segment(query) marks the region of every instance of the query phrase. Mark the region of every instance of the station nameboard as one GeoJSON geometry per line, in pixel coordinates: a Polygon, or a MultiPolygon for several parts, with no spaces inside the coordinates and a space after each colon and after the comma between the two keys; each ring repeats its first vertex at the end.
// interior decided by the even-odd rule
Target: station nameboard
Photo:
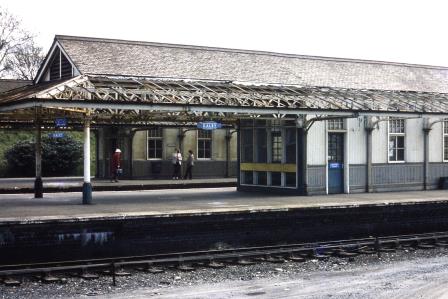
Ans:
{"type": "Polygon", "coordinates": [[[222,128],[222,124],[217,122],[209,121],[207,122],[201,122],[197,123],[197,128],[205,130],[213,130],[222,128]]]}
{"type": "Polygon", "coordinates": [[[340,163],[332,162],[334,163],[329,163],[329,168],[332,169],[339,169],[343,168],[342,166],[344,165],[340,163]]]}
{"type": "Polygon", "coordinates": [[[53,132],[55,133],[50,133],[47,135],[51,138],[61,138],[65,137],[65,134],[62,132],[53,132]]]}
{"type": "Polygon", "coordinates": [[[55,126],[58,127],[66,127],[67,125],[67,119],[65,118],[56,118],[55,121],[55,126]]]}

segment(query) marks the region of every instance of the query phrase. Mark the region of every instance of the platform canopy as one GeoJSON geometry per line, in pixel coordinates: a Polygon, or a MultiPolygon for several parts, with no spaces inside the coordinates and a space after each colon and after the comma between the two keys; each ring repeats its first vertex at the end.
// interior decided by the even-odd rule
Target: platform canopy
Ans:
{"type": "Polygon", "coordinates": [[[152,78],[145,77],[106,76],[98,75],[81,75],[66,80],[41,83],[16,89],[0,95],[0,125],[28,124],[38,112],[42,121],[53,122],[54,118],[62,116],[69,118],[75,123],[81,121],[87,111],[95,124],[135,124],[161,121],[174,122],[193,122],[205,120],[218,120],[229,123],[241,118],[265,116],[279,118],[304,114],[345,115],[448,115],[448,94],[410,91],[393,91],[310,86],[255,84],[242,82],[152,78]]]}
{"type": "Polygon", "coordinates": [[[318,57],[243,50],[81,37],[56,36],[54,41],[32,85],[15,89],[5,93],[0,93],[0,126],[27,126],[38,118],[42,122],[53,122],[55,117],[63,116],[75,125],[81,123],[87,114],[92,121],[92,125],[146,125],[160,122],[184,124],[207,120],[216,120],[230,124],[241,118],[256,117],[292,118],[305,114],[340,116],[373,115],[377,116],[397,115],[401,116],[448,115],[448,68],[362,60],[318,57]]]}

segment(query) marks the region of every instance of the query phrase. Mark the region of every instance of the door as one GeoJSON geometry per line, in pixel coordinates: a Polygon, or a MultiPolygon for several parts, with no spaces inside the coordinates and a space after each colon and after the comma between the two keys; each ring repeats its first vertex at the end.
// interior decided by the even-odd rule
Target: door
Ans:
{"type": "Polygon", "coordinates": [[[344,193],[344,171],[343,167],[344,165],[344,133],[329,133],[328,136],[328,190],[330,194],[340,193],[344,193]]]}

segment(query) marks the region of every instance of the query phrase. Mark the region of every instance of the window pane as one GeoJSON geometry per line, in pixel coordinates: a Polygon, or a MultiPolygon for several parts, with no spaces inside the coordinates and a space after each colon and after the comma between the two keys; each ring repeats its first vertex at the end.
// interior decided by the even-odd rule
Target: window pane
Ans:
{"type": "Polygon", "coordinates": [[[331,130],[343,130],[344,128],[344,120],[339,118],[337,119],[332,119],[328,120],[328,129],[331,130]]]}
{"type": "Polygon", "coordinates": [[[251,129],[243,129],[239,132],[241,132],[240,142],[241,146],[241,162],[253,162],[253,130],[251,129]]]}
{"type": "Polygon", "coordinates": [[[281,132],[279,131],[272,131],[272,162],[275,163],[281,163],[282,161],[283,148],[281,132]]]}
{"type": "Polygon", "coordinates": [[[258,183],[256,184],[261,185],[267,185],[267,172],[257,172],[258,179],[258,183]]]}
{"type": "Polygon", "coordinates": [[[397,149],[397,161],[404,161],[404,149],[397,149]]]}
{"type": "Polygon", "coordinates": [[[448,160],[448,136],[444,136],[444,160],[448,160]]]}
{"type": "Polygon", "coordinates": [[[286,186],[289,187],[296,187],[296,173],[287,173],[285,174],[286,178],[286,186]]]}
{"type": "Polygon", "coordinates": [[[295,163],[296,161],[296,129],[294,128],[289,128],[285,130],[285,139],[286,153],[285,162],[288,163],[295,163]]]}
{"type": "Polygon", "coordinates": [[[271,178],[272,186],[281,186],[281,172],[272,172],[271,174],[271,178]]]}
{"type": "Polygon", "coordinates": [[[162,158],[162,140],[160,139],[148,139],[148,157],[149,159],[162,158]]]}
{"type": "Polygon", "coordinates": [[[256,129],[256,135],[257,145],[256,150],[257,148],[256,162],[261,163],[266,163],[267,161],[267,133],[266,129],[262,128],[263,129],[256,129]]]}
{"type": "Polygon", "coordinates": [[[211,140],[207,139],[198,139],[198,158],[211,158],[211,140]]]}
{"type": "Polygon", "coordinates": [[[395,148],[396,148],[396,136],[391,136],[389,139],[389,150],[391,150],[395,148]]]}
{"type": "Polygon", "coordinates": [[[405,120],[403,119],[396,118],[390,117],[389,120],[389,132],[392,133],[405,133],[405,120]]]}
{"type": "Polygon", "coordinates": [[[251,171],[244,171],[243,170],[241,179],[243,184],[253,184],[253,172],[251,171]]]}
{"type": "Polygon", "coordinates": [[[404,136],[398,136],[396,137],[397,143],[397,147],[400,148],[404,148],[404,136]]]}

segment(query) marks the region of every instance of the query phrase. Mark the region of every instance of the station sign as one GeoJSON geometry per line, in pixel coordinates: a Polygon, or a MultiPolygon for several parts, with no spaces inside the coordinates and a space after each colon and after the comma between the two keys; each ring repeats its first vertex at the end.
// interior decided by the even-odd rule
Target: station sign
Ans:
{"type": "Polygon", "coordinates": [[[55,121],[55,126],[58,127],[66,127],[67,125],[67,119],[65,118],[56,118],[55,121]]]}
{"type": "Polygon", "coordinates": [[[213,130],[222,128],[222,124],[217,122],[209,121],[205,122],[201,122],[197,123],[197,128],[205,130],[213,130]]]}
{"type": "Polygon", "coordinates": [[[47,135],[51,138],[64,138],[65,136],[66,135],[62,132],[52,132],[54,133],[50,133],[47,135]]]}
{"type": "Polygon", "coordinates": [[[332,169],[338,169],[342,168],[342,165],[344,164],[340,163],[329,163],[329,168],[332,169]]]}

